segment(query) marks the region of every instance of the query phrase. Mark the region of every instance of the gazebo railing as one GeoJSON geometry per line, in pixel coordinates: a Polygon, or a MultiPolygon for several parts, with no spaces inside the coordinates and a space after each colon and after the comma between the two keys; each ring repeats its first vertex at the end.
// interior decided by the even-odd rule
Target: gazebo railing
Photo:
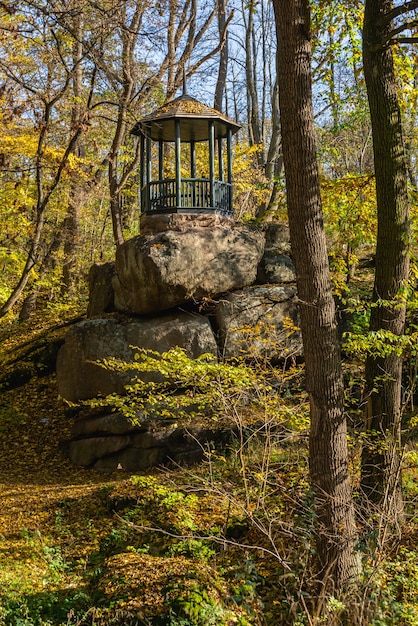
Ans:
{"type": "Polygon", "coordinates": [[[211,212],[231,217],[233,216],[232,208],[232,185],[226,181],[214,180],[211,195],[211,184],[209,179],[181,178],[179,194],[177,194],[177,185],[175,179],[152,181],[143,187],[142,200],[142,211],[146,213],[193,212],[211,212]]]}

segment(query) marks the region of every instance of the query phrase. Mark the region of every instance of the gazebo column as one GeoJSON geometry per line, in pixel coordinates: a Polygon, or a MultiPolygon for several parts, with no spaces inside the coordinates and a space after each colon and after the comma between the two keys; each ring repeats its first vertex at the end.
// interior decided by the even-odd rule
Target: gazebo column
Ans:
{"type": "Polygon", "coordinates": [[[146,136],[145,143],[145,161],[146,161],[145,165],[146,187],[146,201],[147,211],[149,211],[151,207],[151,185],[150,185],[152,178],[152,171],[151,148],[151,138],[148,136],[146,136]]]}
{"type": "Polygon", "coordinates": [[[227,134],[227,177],[228,183],[232,184],[232,133],[230,129],[228,129],[227,134]]]}
{"type": "Polygon", "coordinates": [[[196,150],[195,141],[191,141],[190,144],[190,174],[191,178],[196,178],[196,150]]]}
{"type": "Polygon", "coordinates": [[[140,138],[140,191],[141,209],[144,213],[147,209],[147,200],[146,202],[147,194],[146,180],[145,159],[145,136],[141,131],[140,138]]]}
{"type": "Polygon", "coordinates": [[[215,142],[215,135],[214,122],[209,120],[209,172],[210,194],[210,208],[213,208],[215,203],[214,200],[214,182],[215,178],[214,174],[215,166],[214,160],[215,142]]]}
{"type": "Polygon", "coordinates": [[[227,180],[229,184],[229,209],[232,216],[233,213],[233,194],[232,179],[233,175],[232,170],[232,132],[230,128],[228,128],[227,133],[227,180]]]}
{"type": "Polygon", "coordinates": [[[219,179],[220,181],[224,181],[224,168],[223,147],[223,142],[222,137],[218,137],[218,159],[219,179]]]}
{"type": "Polygon", "coordinates": [[[158,178],[161,182],[164,178],[164,144],[162,140],[159,140],[158,147],[159,147],[158,156],[158,178]]]}
{"type": "Polygon", "coordinates": [[[176,207],[180,209],[182,204],[181,201],[181,148],[180,125],[180,121],[176,119],[175,122],[175,185],[176,189],[175,191],[176,207]]]}
{"type": "Polygon", "coordinates": [[[162,199],[166,196],[163,179],[164,179],[164,144],[161,138],[158,142],[158,182],[159,180],[158,189],[158,201],[161,206],[162,199]]]}
{"type": "Polygon", "coordinates": [[[197,184],[196,177],[196,150],[195,141],[190,141],[190,176],[192,180],[191,184],[192,194],[192,207],[196,207],[196,182],[197,184]]]}

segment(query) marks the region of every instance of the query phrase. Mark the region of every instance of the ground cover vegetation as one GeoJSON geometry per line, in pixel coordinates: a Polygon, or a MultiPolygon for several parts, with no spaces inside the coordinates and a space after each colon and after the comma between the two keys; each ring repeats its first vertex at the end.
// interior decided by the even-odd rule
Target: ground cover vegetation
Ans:
{"type": "MultiPolygon", "coordinates": [[[[280,2],[107,2],[3,2],[0,7],[1,134],[0,139],[0,212],[3,227],[0,236],[1,387],[0,432],[3,500],[0,567],[0,622],[8,625],[91,624],[418,624],[417,537],[416,363],[417,85],[416,2],[280,2]],[[224,110],[243,125],[235,145],[235,217],[260,225],[267,219],[289,222],[300,296],[306,367],[255,361],[220,365],[206,358],[192,364],[177,350],[158,362],[188,390],[190,403],[201,413],[215,406],[218,418],[234,425],[235,440],[224,451],[206,450],[204,463],[194,468],[168,468],[130,477],[119,473],[106,477],[70,467],[59,445],[69,434],[71,416],[55,392],[53,359],[67,324],[85,314],[87,273],[92,262],[114,259],[115,247],[138,231],[138,148],[129,132],[140,117],[174,96],[185,75],[192,94],[224,110]]],[[[112,399],[132,416],[141,400],[165,402],[164,412],[181,411],[164,388],[132,388],[125,399],[112,399]]],[[[157,367],[152,355],[142,355],[141,367],[157,367]]]]}

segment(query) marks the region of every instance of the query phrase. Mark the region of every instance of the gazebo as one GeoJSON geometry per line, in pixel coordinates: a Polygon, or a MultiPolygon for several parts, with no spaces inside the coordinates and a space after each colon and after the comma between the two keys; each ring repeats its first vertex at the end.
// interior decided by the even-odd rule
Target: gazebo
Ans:
{"type": "Polygon", "coordinates": [[[167,103],[152,113],[142,118],[130,132],[140,137],[140,166],[141,212],[150,215],[161,213],[214,213],[233,218],[232,193],[232,157],[231,143],[232,135],[238,131],[240,127],[226,116],[185,94],[167,103]],[[208,142],[208,177],[198,177],[196,161],[196,142],[208,142]],[[174,144],[174,177],[165,177],[165,164],[169,151],[166,144],[174,144]],[[190,146],[187,156],[188,163],[182,163],[182,145],[186,142],[190,146]],[[182,165],[188,169],[190,177],[184,177],[182,173],[182,165]],[[217,165],[215,173],[215,154],[217,150],[217,165]]]}

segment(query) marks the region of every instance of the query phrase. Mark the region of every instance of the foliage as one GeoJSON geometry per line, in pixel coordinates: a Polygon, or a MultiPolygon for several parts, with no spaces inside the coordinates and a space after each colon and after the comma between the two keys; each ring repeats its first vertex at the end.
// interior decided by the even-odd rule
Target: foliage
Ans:
{"type": "Polygon", "coordinates": [[[263,380],[255,369],[242,363],[231,364],[219,362],[213,354],[204,354],[195,359],[191,359],[182,348],[173,348],[166,352],[160,353],[149,350],[139,349],[135,356],[137,362],[130,364],[114,359],[105,359],[97,364],[107,369],[136,373],[135,382],[126,386],[126,396],[112,395],[85,402],[89,407],[110,406],[121,411],[134,422],[154,416],[178,419],[188,419],[203,416],[205,420],[220,421],[224,418],[236,414],[238,407],[247,414],[249,421],[254,420],[267,415],[271,421],[284,422],[290,417],[291,413],[267,379],[263,380]]]}
{"type": "Polygon", "coordinates": [[[416,346],[417,336],[416,332],[409,335],[396,335],[391,332],[382,329],[378,331],[370,331],[364,335],[349,333],[345,334],[345,340],[344,347],[347,352],[358,355],[371,355],[375,357],[385,357],[393,353],[399,355],[397,356],[416,354],[416,346]]]}
{"type": "MultiPolygon", "coordinates": [[[[3,392],[4,401],[0,475],[4,505],[0,525],[0,624],[7,626],[109,626],[113,624],[169,624],[181,625],[242,623],[254,626],[283,624],[308,626],[314,618],[309,600],[316,594],[315,581],[310,580],[312,572],[314,519],[307,473],[306,431],[308,410],[304,396],[299,392],[299,371],[288,378],[284,432],[244,422],[242,433],[224,454],[209,450],[204,462],[195,467],[158,470],[128,477],[120,471],[107,476],[72,467],[59,451],[59,441],[69,436],[69,422],[63,404],[57,399],[55,381],[35,378],[17,389],[3,392]]],[[[405,459],[404,483],[412,514],[404,546],[388,553],[376,550],[376,541],[365,537],[362,550],[366,573],[357,597],[344,599],[328,598],[328,608],[335,617],[354,601],[363,616],[362,626],[376,626],[393,623],[410,626],[416,623],[416,523],[414,502],[416,498],[416,449],[412,441],[405,459]]],[[[19,353],[18,345],[31,337],[35,329],[3,321],[5,339],[3,362],[6,372],[11,355],[19,353]]],[[[239,366],[236,371],[220,370],[240,397],[241,383],[254,381],[254,375],[239,366]]],[[[200,374],[212,363],[202,360],[200,374]]],[[[178,363],[188,364],[180,353],[178,363]]],[[[217,385],[214,371],[211,384],[217,385]]]]}
{"type": "Polygon", "coordinates": [[[416,552],[401,546],[396,554],[386,560],[380,562],[370,574],[368,605],[370,613],[368,617],[370,626],[388,626],[392,625],[413,626],[418,625],[418,564],[416,552]]]}
{"type": "Polygon", "coordinates": [[[233,156],[234,203],[235,215],[238,220],[253,218],[257,213],[258,208],[268,202],[270,192],[268,183],[258,165],[257,164],[257,156],[264,148],[260,145],[256,145],[250,146],[241,141],[234,147],[233,156]]]}
{"type": "Polygon", "coordinates": [[[225,625],[231,622],[247,626],[253,623],[247,619],[245,613],[227,601],[227,591],[225,584],[212,568],[204,564],[181,557],[152,557],[132,552],[111,557],[106,564],[106,573],[101,577],[97,592],[99,600],[103,607],[96,612],[96,624],[112,624],[112,615],[121,622],[130,624],[139,623],[164,626],[177,625],[188,626],[225,625]]]}
{"type": "Polygon", "coordinates": [[[326,230],[331,246],[330,256],[334,279],[334,292],[339,296],[344,295],[347,289],[347,283],[352,276],[359,261],[358,256],[366,246],[376,245],[376,207],[374,179],[369,175],[348,174],[335,180],[331,178],[323,178],[321,182],[321,188],[326,230]]]}

